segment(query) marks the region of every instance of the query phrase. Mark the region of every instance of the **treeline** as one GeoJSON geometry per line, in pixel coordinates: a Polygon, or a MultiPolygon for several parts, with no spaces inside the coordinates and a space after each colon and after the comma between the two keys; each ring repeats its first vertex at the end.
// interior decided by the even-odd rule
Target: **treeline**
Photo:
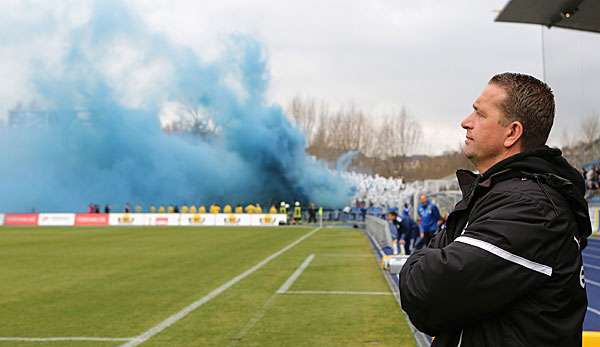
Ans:
{"type": "Polygon", "coordinates": [[[600,160],[600,116],[597,112],[593,112],[582,120],[576,136],[573,135],[566,131],[563,132],[562,136],[563,148],[562,148],[564,155],[571,164],[580,169],[583,164],[594,161],[600,160]]]}
{"type": "Polygon", "coordinates": [[[375,117],[367,113],[353,104],[349,104],[338,108],[332,108],[328,103],[313,98],[296,96],[292,99],[287,108],[287,114],[297,126],[306,136],[308,152],[320,158],[326,158],[332,151],[342,153],[352,150],[358,151],[364,155],[383,159],[396,156],[404,157],[413,151],[422,139],[422,130],[420,124],[412,117],[404,107],[397,111],[375,117]]]}
{"type": "Polygon", "coordinates": [[[419,122],[403,107],[397,111],[382,115],[371,115],[352,104],[334,109],[325,102],[312,98],[296,96],[290,101],[287,108],[287,114],[296,125],[306,136],[308,153],[333,165],[338,158],[347,151],[354,150],[359,152],[352,161],[350,169],[355,171],[372,174],[378,174],[385,177],[402,177],[409,180],[442,178],[452,174],[459,168],[473,168],[470,163],[459,150],[447,152],[438,156],[411,155],[418,146],[426,142],[419,122]]]}

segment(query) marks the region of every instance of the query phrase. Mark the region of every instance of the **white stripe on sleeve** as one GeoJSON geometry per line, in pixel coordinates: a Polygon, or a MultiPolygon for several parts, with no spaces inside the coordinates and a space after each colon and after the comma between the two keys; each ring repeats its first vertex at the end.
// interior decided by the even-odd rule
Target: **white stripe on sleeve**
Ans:
{"type": "Polygon", "coordinates": [[[471,245],[477,247],[495,255],[509,261],[527,268],[537,272],[539,272],[548,276],[552,276],[552,268],[548,266],[541,264],[537,263],[506,251],[490,243],[473,238],[472,237],[460,236],[455,241],[471,245]]]}

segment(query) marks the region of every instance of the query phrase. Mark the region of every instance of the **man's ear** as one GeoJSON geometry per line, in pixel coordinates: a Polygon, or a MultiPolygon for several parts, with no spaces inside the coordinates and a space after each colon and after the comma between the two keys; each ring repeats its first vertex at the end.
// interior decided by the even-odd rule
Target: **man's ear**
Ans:
{"type": "Polygon", "coordinates": [[[510,122],[506,128],[506,136],[504,142],[504,146],[507,148],[511,148],[521,140],[523,133],[524,129],[522,123],[519,121],[510,122]]]}

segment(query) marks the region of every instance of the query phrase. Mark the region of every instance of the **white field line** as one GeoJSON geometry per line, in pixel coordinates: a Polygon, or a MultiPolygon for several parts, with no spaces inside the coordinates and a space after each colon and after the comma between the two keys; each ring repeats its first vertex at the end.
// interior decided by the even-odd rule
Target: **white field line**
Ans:
{"type": "Polygon", "coordinates": [[[237,345],[247,334],[264,316],[267,310],[272,304],[277,295],[278,294],[285,293],[297,279],[310,263],[314,259],[315,255],[311,253],[305,260],[277,291],[274,293],[246,324],[239,333],[232,337],[228,347],[232,347],[237,345]]]}
{"type": "Polygon", "coordinates": [[[235,277],[209,293],[203,297],[187,306],[138,336],[134,339],[120,346],[121,347],[131,347],[138,346],[183,318],[204,304],[215,298],[228,289],[264,266],[274,259],[278,257],[311,236],[317,232],[320,228],[316,228],[295,241],[269,256],[249,269],[235,277]]]}
{"type": "Polygon", "coordinates": [[[25,342],[44,342],[67,341],[98,341],[96,342],[105,341],[130,341],[134,339],[133,337],[125,338],[101,337],[0,337],[0,342],[6,341],[25,342]]]}
{"type": "Polygon", "coordinates": [[[587,279],[585,279],[585,282],[588,284],[594,285],[595,286],[600,287],[600,283],[598,282],[587,279]]]}
{"type": "Polygon", "coordinates": [[[330,291],[308,290],[303,290],[301,291],[287,291],[282,294],[314,295],[359,295],[382,296],[390,296],[394,294],[390,292],[386,292],[354,291],[330,291]]]}
{"type": "Polygon", "coordinates": [[[312,254],[305,259],[305,260],[296,270],[282,285],[277,291],[276,293],[278,294],[282,294],[289,290],[289,289],[293,284],[300,276],[312,261],[316,255],[312,254]]]}
{"type": "Polygon", "coordinates": [[[600,310],[595,309],[588,306],[587,309],[589,311],[596,314],[596,315],[600,315],[600,310]]]}
{"type": "Polygon", "coordinates": [[[272,304],[278,293],[274,293],[265,303],[255,314],[242,329],[238,334],[231,338],[231,342],[228,345],[228,347],[236,346],[247,334],[264,316],[267,310],[272,304]]]}

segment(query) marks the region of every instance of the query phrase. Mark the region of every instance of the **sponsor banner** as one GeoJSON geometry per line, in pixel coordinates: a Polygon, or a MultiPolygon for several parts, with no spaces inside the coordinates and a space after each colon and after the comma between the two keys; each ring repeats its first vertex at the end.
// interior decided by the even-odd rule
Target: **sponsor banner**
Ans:
{"type": "Polygon", "coordinates": [[[286,223],[287,215],[285,214],[252,214],[251,217],[251,225],[256,226],[278,226],[281,222],[286,223]]]}
{"type": "Polygon", "coordinates": [[[155,226],[178,226],[180,218],[179,214],[173,213],[163,213],[161,214],[147,214],[147,221],[148,225],[155,226]]]}
{"type": "Polygon", "coordinates": [[[0,214],[0,226],[4,224],[4,214],[0,214]]]}
{"type": "Polygon", "coordinates": [[[80,213],[75,215],[75,226],[103,226],[109,224],[109,215],[102,213],[80,213]]]}
{"type": "Polygon", "coordinates": [[[214,226],[216,223],[216,214],[180,214],[180,225],[185,226],[214,226]]]}
{"type": "Polygon", "coordinates": [[[112,226],[141,226],[148,225],[148,218],[147,214],[141,213],[110,213],[109,216],[109,224],[112,226]]]}
{"type": "Polygon", "coordinates": [[[4,225],[37,225],[38,223],[38,214],[5,214],[4,217],[4,225]]]}
{"type": "Polygon", "coordinates": [[[38,225],[43,226],[73,226],[75,223],[75,214],[69,213],[40,213],[38,220],[38,225]]]}
{"type": "Polygon", "coordinates": [[[251,225],[251,219],[249,214],[235,214],[214,214],[216,221],[215,225],[220,226],[247,226],[251,225]]]}

